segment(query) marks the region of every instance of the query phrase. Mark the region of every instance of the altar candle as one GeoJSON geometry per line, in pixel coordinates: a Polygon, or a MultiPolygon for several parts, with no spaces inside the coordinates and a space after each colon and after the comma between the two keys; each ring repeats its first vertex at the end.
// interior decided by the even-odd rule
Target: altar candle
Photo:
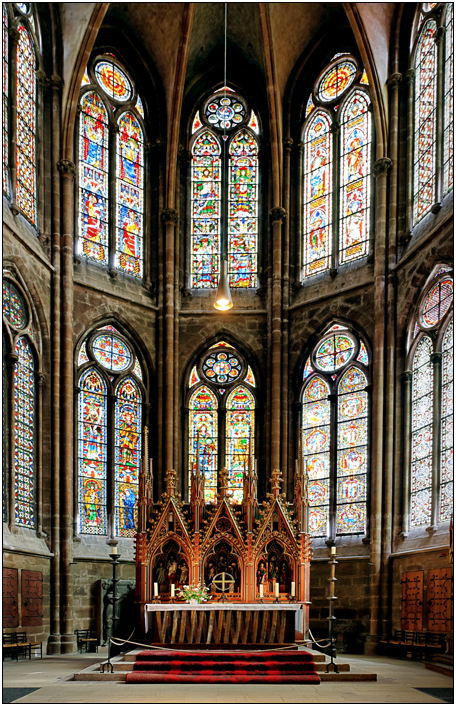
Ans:
{"type": "Polygon", "coordinates": [[[158,597],[158,583],[154,583],[154,597],[158,597]]]}
{"type": "Polygon", "coordinates": [[[171,598],[174,598],[175,596],[175,584],[171,584],[171,598]]]}
{"type": "Polygon", "coordinates": [[[274,588],[275,597],[279,598],[279,583],[275,581],[274,588]]]}
{"type": "Polygon", "coordinates": [[[335,546],[331,546],[330,551],[331,555],[335,555],[336,553],[336,548],[335,546]]]}
{"type": "Polygon", "coordinates": [[[295,582],[291,582],[291,588],[290,595],[293,597],[295,597],[295,582]]]}
{"type": "Polygon", "coordinates": [[[263,598],[263,584],[260,584],[259,587],[259,594],[260,598],[263,598]]]}

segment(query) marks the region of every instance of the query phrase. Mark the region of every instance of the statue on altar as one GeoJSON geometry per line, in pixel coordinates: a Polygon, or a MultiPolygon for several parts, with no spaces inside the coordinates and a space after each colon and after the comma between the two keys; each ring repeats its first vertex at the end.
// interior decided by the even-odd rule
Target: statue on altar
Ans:
{"type": "Polygon", "coordinates": [[[177,582],[178,584],[183,586],[188,584],[189,572],[187,563],[183,560],[179,563],[178,571],[178,575],[177,582]]]}
{"type": "Polygon", "coordinates": [[[163,560],[160,560],[156,569],[156,582],[161,586],[163,586],[167,581],[167,570],[166,568],[163,560]]]}
{"type": "Polygon", "coordinates": [[[175,556],[172,554],[169,556],[167,570],[168,568],[168,581],[169,585],[176,583],[177,575],[177,562],[175,556]]]}
{"type": "Polygon", "coordinates": [[[264,561],[260,561],[257,571],[257,585],[264,585],[266,581],[266,574],[267,574],[265,562],[264,561]]]}

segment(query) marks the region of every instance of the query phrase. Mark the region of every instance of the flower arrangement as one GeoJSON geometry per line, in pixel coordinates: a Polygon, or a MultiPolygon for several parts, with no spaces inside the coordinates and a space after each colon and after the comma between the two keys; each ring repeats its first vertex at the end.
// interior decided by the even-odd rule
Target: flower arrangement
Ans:
{"type": "Polygon", "coordinates": [[[182,589],[178,590],[176,593],[177,596],[191,603],[197,603],[199,604],[206,601],[212,597],[207,595],[209,590],[206,586],[201,587],[199,583],[195,586],[184,585],[182,589]]]}

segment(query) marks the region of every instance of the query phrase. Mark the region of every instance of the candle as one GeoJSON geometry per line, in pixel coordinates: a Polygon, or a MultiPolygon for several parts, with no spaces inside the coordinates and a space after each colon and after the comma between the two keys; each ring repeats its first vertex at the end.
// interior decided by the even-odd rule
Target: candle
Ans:
{"type": "Polygon", "coordinates": [[[336,548],[335,546],[331,546],[330,551],[331,555],[335,555],[336,553],[336,548]]]}
{"type": "Polygon", "coordinates": [[[274,588],[275,597],[279,598],[279,583],[275,581],[274,588]]]}
{"type": "Polygon", "coordinates": [[[291,588],[290,595],[293,597],[295,597],[295,582],[291,582],[291,588]]]}
{"type": "Polygon", "coordinates": [[[158,595],[158,583],[154,583],[154,597],[157,597],[158,595]]]}
{"type": "Polygon", "coordinates": [[[115,555],[116,553],[117,555],[117,546],[113,546],[111,547],[112,551],[111,553],[115,555]]]}
{"type": "Polygon", "coordinates": [[[171,597],[174,598],[175,596],[175,584],[171,584],[171,597]]]}
{"type": "Polygon", "coordinates": [[[260,598],[263,598],[263,584],[260,584],[259,587],[259,594],[260,598]]]}

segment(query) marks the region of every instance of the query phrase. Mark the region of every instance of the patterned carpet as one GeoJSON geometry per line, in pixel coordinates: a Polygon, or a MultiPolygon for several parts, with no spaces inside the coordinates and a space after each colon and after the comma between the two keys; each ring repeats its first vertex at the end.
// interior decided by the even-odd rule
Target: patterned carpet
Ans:
{"type": "Polygon", "coordinates": [[[126,679],[127,683],[191,683],[195,684],[232,683],[246,684],[250,683],[319,684],[320,679],[316,671],[312,656],[307,652],[299,650],[276,651],[270,650],[261,653],[255,652],[225,653],[216,652],[212,653],[183,652],[164,650],[165,651],[143,651],[137,655],[132,672],[127,673],[126,679]]]}

